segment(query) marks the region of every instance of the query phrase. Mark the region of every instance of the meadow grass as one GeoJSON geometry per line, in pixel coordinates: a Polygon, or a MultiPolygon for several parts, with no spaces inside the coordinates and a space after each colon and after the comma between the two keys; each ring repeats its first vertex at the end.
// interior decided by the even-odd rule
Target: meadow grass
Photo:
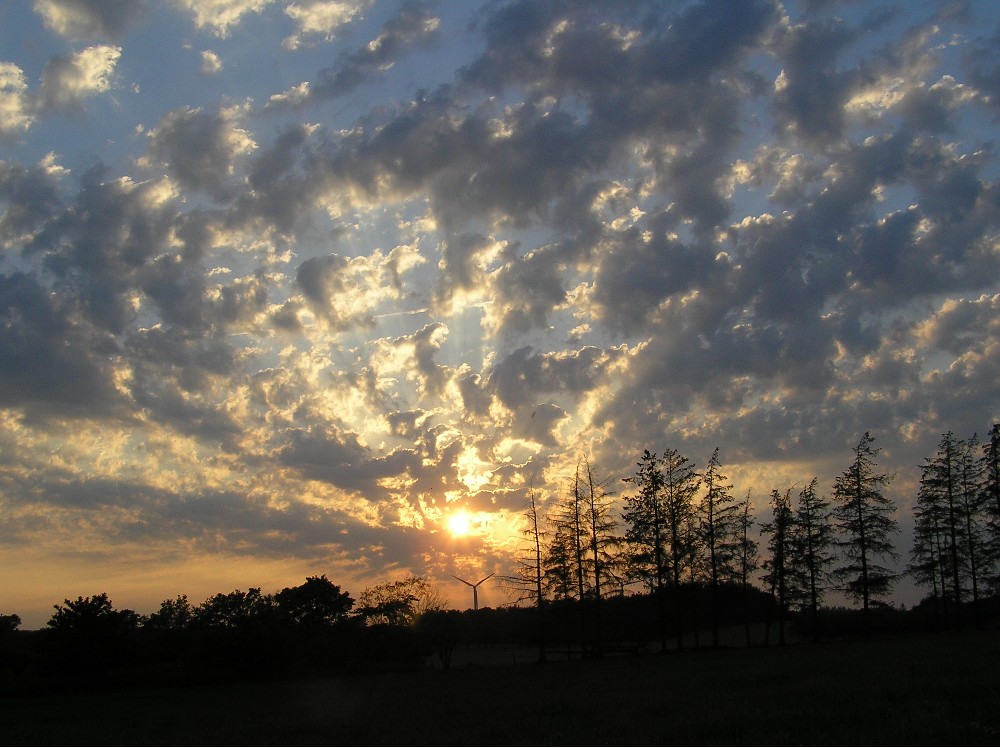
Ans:
{"type": "Polygon", "coordinates": [[[268,682],[78,693],[5,699],[0,705],[0,736],[5,744],[46,745],[337,745],[624,745],[637,744],[764,745],[995,745],[1000,743],[1000,635],[995,631],[760,648],[696,651],[521,666],[373,674],[268,682]]]}

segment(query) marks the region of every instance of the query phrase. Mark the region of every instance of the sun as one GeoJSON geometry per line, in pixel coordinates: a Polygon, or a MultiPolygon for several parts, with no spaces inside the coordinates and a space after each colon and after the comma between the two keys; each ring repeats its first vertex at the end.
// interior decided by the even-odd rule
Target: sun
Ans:
{"type": "Polygon", "coordinates": [[[450,532],[457,537],[468,536],[472,531],[472,519],[468,513],[464,510],[460,510],[451,514],[447,520],[447,525],[450,532]]]}

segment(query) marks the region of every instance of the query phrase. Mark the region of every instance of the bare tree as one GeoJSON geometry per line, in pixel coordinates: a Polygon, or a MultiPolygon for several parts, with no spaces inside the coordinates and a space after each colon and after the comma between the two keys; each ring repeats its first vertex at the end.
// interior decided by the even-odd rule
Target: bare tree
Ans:
{"type": "Polygon", "coordinates": [[[509,592],[515,596],[517,602],[530,602],[536,609],[538,642],[539,648],[539,662],[543,664],[547,660],[546,649],[546,632],[544,612],[545,597],[544,593],[545,569],[543,565],[543,550],[542,539],[544,534],[540,527],[537,501],[533,486],[529,486],[528,494],[524,513],[528,525],[523,531],[522,544],[515,561],[515,568],[513,574],[500,577],[501,582],[509,592]]]}

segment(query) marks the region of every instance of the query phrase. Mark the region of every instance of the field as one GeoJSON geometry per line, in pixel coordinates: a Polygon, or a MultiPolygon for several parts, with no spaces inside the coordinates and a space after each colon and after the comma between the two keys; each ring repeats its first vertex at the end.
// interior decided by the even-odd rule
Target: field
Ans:
{"type": "Polygon", "coordinates": [[[0,701],[0,740],[7,745],[273,745],[347,744],[352,745],[627,745],[631,744],[820,745],[995,745],[1000,743],[1000,634],[988,633],[910,636],[869,641],[612,657],[596,661],[358,675],[305,680],[68,694],[0,701]]]}

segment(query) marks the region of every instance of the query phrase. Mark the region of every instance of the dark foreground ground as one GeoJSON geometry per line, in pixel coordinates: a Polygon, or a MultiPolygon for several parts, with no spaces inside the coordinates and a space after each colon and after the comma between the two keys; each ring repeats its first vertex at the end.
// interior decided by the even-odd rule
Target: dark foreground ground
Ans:
{"type": "Polygon", "coordinates": [[[532,665],[361,675],[336,678],[9,698],[0,701],[0,743],[7,745],[339,745],[683,745],[687,744],[742,745],[1000,745],[1000,633],[994,631],[750,649],[687,652],[532,665]]]}

